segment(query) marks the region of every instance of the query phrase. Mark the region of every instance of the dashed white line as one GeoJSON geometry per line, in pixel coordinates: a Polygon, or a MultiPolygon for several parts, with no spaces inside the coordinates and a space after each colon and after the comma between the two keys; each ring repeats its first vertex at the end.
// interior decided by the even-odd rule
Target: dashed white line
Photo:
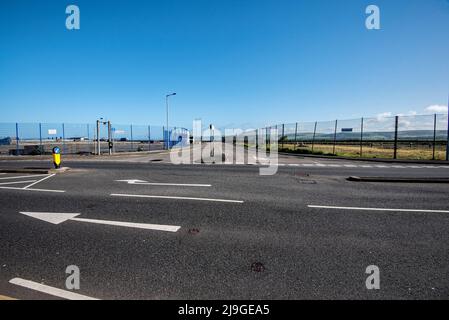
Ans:
{"type": "Polygon", "coordinates": [[[300,164],[278,164],[278,166],[283,166],[296,167],[300,166],[305,167],[322,167],[337,168],[341,167],[352,168],[379,168],[392,169],[390,168],[401,169],[412,168],[417,169],[430,168],[434,169],[439,168],[445,168],[449,169],[449,166],[427,166],[405,165],[389,165],[391,166],[383,165],[366,165],[344,164],[332,164],[312,163],[304,163],[300,164]]]}
{"type": "Polygon", "coordinates": [[[202,201],[220,202],[237,203],[244,203],[244,201],[238,200],[219,199],[211,198],[203,198],[189,197],[169,196],[149,195],[145,195],[125,194],[111,194],[111,196],[120,197],[127,197],[142,198],[146,198],[167,199],[187,200],[202,201]]]}
{"type": "Polygon", "coordinates": [[[28,280],[23,279],[19,278],[14,278],[9,281],[9,283],[40,292],[61,298],[71,300],[100,300],[95,298],[84,295],[79,294],[72,292],[56,288],[28,280]]]}
{"type": "Polygon", "coordinates": [[[342,210],[349,210],[370,211],[378,211],[399,212],[411,212],[432,213],[449,213],[449,210],[436,210],[414,209],[401,209],[381,208],[377,208],[355,207],[349,207],[331,206],[309,205],[307,206],[310,208],[333,209],[342,210]]]}

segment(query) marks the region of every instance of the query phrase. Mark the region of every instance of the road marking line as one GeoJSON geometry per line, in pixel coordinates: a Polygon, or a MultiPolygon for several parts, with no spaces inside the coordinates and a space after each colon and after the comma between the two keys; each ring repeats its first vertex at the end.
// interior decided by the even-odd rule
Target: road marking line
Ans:
{"type": "Polygon", "coordinates": [[[207,184],[186,184],[168,183],[135,183],[133,184],[140,185],[148,185],[165,186],[182,186],[199,187],[210,187],[213,185],[207,184]]]}
{"type": "Polygon", "coordinates": [[[16,179],[25,178],[39,177],[43,176],[47,176],[47,174],[40,174],[38,175],[34,175],[22,176],[18,176],[4,177],[0,178],[0,180],[16,179]]]}
{"type": "Polygon", "coordinates": [[[117,182],[127,182],[128,184],[141,185],[146,185],[165,186],[179,186],[198,187],[210,187],[213,185],[207,184],[191,184],[171,183],[155,183],[139,180],[114,180],[117,182]]]}
{"type": "Polygon", "coordinates": [[[13,184],[28,183],[34,182],[37,180],[29,180],[27,181],[20,181],[10,182],[6,182],[0,183],[0,185],[8,185],[13,184]]]}
{"type": "Polygon", "coordinates": [[[402,212],[412,212],[433,213],[449,213],[449,210],[435,210],[413,209],[399,209],[379,208],[375,208],[353,207],[346,207],[330,206],[326,206],[308,205],[309,208],[315,208],[330,209],[351,210],[372,211],[381,211],[402,212]]]}
{"type": "Polygon", "coordinates": [[[37,181],[29,185],[24,187],[24,189],[27,189],[34,185],[35,185],[41,182],[54,176],[56,175],[54,174],[52,174],[48,176],[43,178],[43,179],[37,181]]]}
{"type": "Polygon", "coordinates": [[[7,189],[14,190],[29,191],[46,192],[63,193],[66,191],[62,190],[58,190],[40,189],[27,189],[15,187],[0,187],[0,189],[7,189]]]}
{"type": "Polygon", "coordinates": [[[150,224],[136,223],[124,222],[104,220],[91,219],[79,218],[72,218],[69,220],[74,221],[83,222],[108,225],[126,227],[143,229],[152,230],[172,232],[176,232],[182,227],[178,226],[166,225],[150,224]]]}
{"type": "Polygon", "coordinates": [[[21,214],[37,219],[53,224],[57,225],[66,221],[75,221],[89,223],[108,225],[119,226],[123,227],[136,228],[150,230],[155,230],[171,232],[177,232],[181,228],[180,226],[166,225],[126,222],[94,219],[80,218],[75,218],[81,214],[79,213],[63,213],[41,212],[18,212],[21,214]]]}
{"type": "Polygon", "coordinates": [[[9,283],[17,285],[26,288],[58,297],[70,300],[100,300],[98,299],[87,296],[64,290],[56,288],[28,280],[23,279],[19,278],[14,278],[9,281],[9,283]]]}
{"type": "Polygon", "coordinates": [[[145,198],[149,198],[170,199],[187,200],[204,201],[219,202],[240,203],[244,203],[244,201],[238,200],[217,199],[211,198],[206,198],[186,197],[168,196],[148,195],[143,195],[123,194],[111,194],[111,196],[122,197],[128,197],[145,198]]]}

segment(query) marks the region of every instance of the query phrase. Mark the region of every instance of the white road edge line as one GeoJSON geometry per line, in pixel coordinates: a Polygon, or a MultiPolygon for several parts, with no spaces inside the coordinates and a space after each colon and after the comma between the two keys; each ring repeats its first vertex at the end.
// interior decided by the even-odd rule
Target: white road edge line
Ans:
{"type": "Polygon", "coordinates": [[[7,185],[14,184],[27,183],[31,183],[37,181],[35,180],[30,180],[26,181],[22,181],[8,182],[4,182],[0,183],[0,185],[7,185]]]}
{"type": "Polygon", "coordinates": [[[40,174],[36,175],[20,176],[16,176],[4,177],[0,178],[0,180],[18,179],[23,178],[31,178],[36,177],[47,176],[47,174],[40,174]]]}
{"type": "Polygon", "coordinates": [[[449,213],[449,210],[436,210],[414,209],[401,209],[379,208],[375,208],[353,207],[348,207],[328,206],[308,205],[309,208],[315,208],[330,209],[351,210],[372,211],[379,211],[400,212],[411,212],[432,213],[449,213]]]}
{"type": "Polygon", "coordinates": [[[148,195],[144,195],[124,194],[110,194],[110,196],[123,197],[149,198],[168,199],[188,200],[203,201],[219,202],[238,203],[244,203],[244,201],[238,200],[217,199],[211,198],[206,198],[186,197],[168,196],[148,195]]]}
{"type": "Polygon", "coordinates": [[[28,280],[23,279],[19,278],[14,278],[9,281],[9,283],[40,292],[48,294],[54,296],[70,300],[100,300],[98,299],[68,291],[56,288],[28,280]]]}
{"type": "Polygon", "coordinates": [[[43,178],[44,179],[41,179],[29,185],[24,187],[23,189],[27,189],[34,185],[35,185],[45,180],[54,176],[56,175],[54,174],[52,174],[48,176],[43,178]]]}
{"type": "Polygon", "coordinates": [[[0,189],[18,190],[25,191],[29,191],[46,192],[62,193],[66,192],[63,190],[58,190],[40,189],[35,189],[33,188],[27,189],[15,187],[1,187],[0,185],[0,189]]]}

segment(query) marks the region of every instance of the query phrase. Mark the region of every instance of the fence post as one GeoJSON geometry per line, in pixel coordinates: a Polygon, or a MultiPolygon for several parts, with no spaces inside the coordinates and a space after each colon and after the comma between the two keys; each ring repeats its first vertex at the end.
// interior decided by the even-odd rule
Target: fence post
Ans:
{"type": "Polygon", "coordinates": [[[90,135],[89,124],[87,124],[87,136],[88,142],[90,139],[90,135]]]}
{"type": "Polygon", "coordinates": [[[44,149],[43,151],[42,135],[42,126],[40,122],[39,125],[39,131],[40,147],[40,154],[44,154],[43,153],[44,149]]]}
{"type": "Polygon", "coordinates": [[[317,122],[315,122],[313,135],[312,144],[312,154],[314,150],[314,146],[315,138],[316,134],[317,122]]]}
{"type": "Polygon", "coordinates": [[[258,142],[259,134],[259,129],[256,129],[256,133],[255,131],[256,137],[256,152],[258,152],[259,146],[259,140],[258,142]]]}
{"type": "Polygon", "coordinates": [[[335,154],[336,144],[337,130],[338,120],[336,120],[335,123],[334,138],[333,151],[334,156],[335,154]]]}
{"type": "Polygon", "coordinates": [[[65,125],[66,124],[62,123],[62,129],[63,133],[62,140],[62,147],[63,145],[62,149],[64,154],[67,153],[65,149],[65,125]]]}
{"type": "Polygon", "coordinates": [[[397,159],[398,136],[398,126],[399,116],[395,116],[395,128],[394,145],[394,159],[397,159]]]}
{"type": "Polygon", "coordinates": [[[16,156],[20,155],[19,154],[19,132],[18,123],[16,123],[16,156]]]}
{"type": "Polygon", "coordinates": [[[296,151],[297,138],[298,124],[298,122],[296,122],[295,129],[295,148],[294,148],[296,151]]]}
{"type": "Polygon", "coordinates": [[[131,151],[133,151],[133,127],[131,123],[130,127],[130,131],[131,145],[131,151]]]}
{"type": "Polygon", "coordinates": [[[265,130],[265,144],[266,152],[268,152],[269,146],[269,138],[268,133],[269,135],[268,131],[268,127],[266,127],[265,130]]]}
{"type": "Polygon", "coordinates": [[[96,122],[96,153],[97,155],[101,155],[101,150],[100,133],[100,122],[98,119],[96,122]]]}
{"type": "Polygon", "coordinates": [[[363,137],[364,123],[364,119],[362,116],[361,121],[361,128],[360,145],[360,157],[362,157],[363,151],[363,137]]]}
{"type": "MultiPolygon", "coordinates": [[[[166,137],[165,130],[165,126],[162,126],[163,134],[162,136],[164,145],[164,149],[167,150],[168,150],[168,147],[166,137]]],[[[202,138],[201,136],[201,140],[202,142],[202,138]]]]}
{"type": "Polygon", "coordinates": [[[434,114],[434,128],[433,143],[432,160],[435,160],[435,156],[436,140],[436,130],[437,118],[437,114],[434,114]]]}
{"type": "Polygon", "coordinates": [[[447,134],[446,151],[446,161],[449,161],[449,101],[448,103],[448,113],[447,117],[448,116],[447,130],[447,134]]]}
{"type": "Polygon", "coordinates": [[[149,124],[148,129],[148,138],[149,142],[148,140],[149,146],[149,152],[151,149],[151,129],[149,124]]]}
{"type": "Polygon", "coordinates": [[[284,144],[285,136],[284,137],[285,133],[285,124],[282,124],[282,135],[281,140],[282,138],[281,143],[282,150],[284,148],[284,144]]]}

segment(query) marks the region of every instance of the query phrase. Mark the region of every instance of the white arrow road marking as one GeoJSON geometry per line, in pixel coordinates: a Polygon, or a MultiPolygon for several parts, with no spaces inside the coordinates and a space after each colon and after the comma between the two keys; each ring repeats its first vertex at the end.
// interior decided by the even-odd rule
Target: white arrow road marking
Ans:
{"type": "Polygon", "coordinates": [[[64,290],[56,288],[28,280],[23,279],[19,278],[14,278],[9,281],[9,283],[30,289],[40,292],[48,294],[54,296],[70,300],[100,300],[98,299],[87,296],[64,290]]]}
{"type": "Polygon", "coordinates": [[[353,207],[344,207],[330,206],[326,206],[308,205],[309,208],[316,208],[329,209],[350,210],[372,211],[378,211],[399,212],[411,212],[432,213],[449,213],[449,211],[447,210],[435,210],[413,209],[401,209],[379,208],[375,208],[353,207]]]}
{"type": "Polygon", "coordinates": [[[209,184],[189,184],[169,183],[151,183],[146,181],[134,179],[132,180],[115,180],[118,182],[126,182],[129,184],[146,185],[165,186],[177,186],[196,187],[211,187],[211,185],[209,184]]]}
{"type": "Polygon", "coordinates": [[[54,224],[59,224],[68,220],[80,222],[99,224],[126,227],[142,229],[163,231],[172,232],[176,232],[182,227],[178,226],[151,224],[134,223],[94,219],[74,218],[80,215],[80,213],[59,213],[37,212],[19,212],[22,214],[44,221],[54,224]]]}
{"type": "Polygon", "coordinates": [[[189,200],[203,201],[220,202],[240,203],[244,203],[244,201],[238,200],[217,199],[211,198],[204,198],[188,197],[168,196],[148,195],[144,195],[124,194],[111,194],[111,196],[122,197],[128,197],[147,198],[151,198],[168,199],[189,200]]]}

